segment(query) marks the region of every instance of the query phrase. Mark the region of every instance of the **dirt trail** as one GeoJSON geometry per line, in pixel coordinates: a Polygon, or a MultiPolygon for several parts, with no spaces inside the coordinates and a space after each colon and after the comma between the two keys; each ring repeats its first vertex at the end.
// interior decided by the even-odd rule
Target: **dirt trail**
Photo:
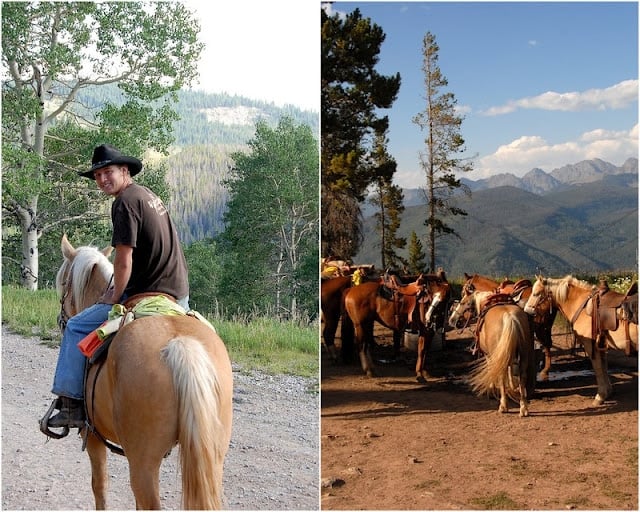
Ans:
{"type": "MultiPolygon", "coordinates": [[[[318,410],[317,380],[283,376],[271,376],[255,372],[245,373],[234,367],[234,422],[231,446],[226,458],[224,477],[226,508],[236,510],[317,510],[319,501],[318,410]]],[[[2,510],[55,510],[92,509],[94,505],[90,484],[90,469],[88,455],[81,451],[81,440],[74,432],[63,440],[49,440],[39,431],[38,422],[51,402],[50,388],[58,351],[47,347],[35,338],[24,338],[11,333],[2,327],[2,510]]],[[[128,469],[125,457],[109,455],[109,483],[108,508],[124,510],[135,509],[135,502],[129,486],[128,469]]],[[[166,509],[180,509],[180,479],[177,463],[178,450],[174,449],[161,468],[160,488],[162,507],[166,509]]]]}

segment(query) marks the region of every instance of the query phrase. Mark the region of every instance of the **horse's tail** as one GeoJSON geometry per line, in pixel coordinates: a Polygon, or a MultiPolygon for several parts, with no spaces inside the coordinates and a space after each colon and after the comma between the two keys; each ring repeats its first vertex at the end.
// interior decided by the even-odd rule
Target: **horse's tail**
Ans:
{"type": "Polygon", "coordinates": [[[182,477],[182,505],[184,509],[196,509],[203,510],[220,509],[222,504],[222,482],[224,457],[226,450],[224,443],[226,435],[219,417],[219,402],[220,388],[216,370],[209,355],[201,343],[193,338],[182,336],[171,340],[163,351],[163,356],[172,373],[178,402],[178,438],[182,477]]]}
{"type": "Polygon", "coordinates": [[[486,355],[484,359],[471,371],[469,382],[473,391],[480,395],[493,393],[499,389],[502,383],[507,390],[513,388],[514,384],[511,380],[510,366],[517,356],[519,339],[524,339],[525,334],[521,325],[514,313],[507,310],[502,316],[502,329],[499,340],[492,348],[491,353],[486,355]]]}

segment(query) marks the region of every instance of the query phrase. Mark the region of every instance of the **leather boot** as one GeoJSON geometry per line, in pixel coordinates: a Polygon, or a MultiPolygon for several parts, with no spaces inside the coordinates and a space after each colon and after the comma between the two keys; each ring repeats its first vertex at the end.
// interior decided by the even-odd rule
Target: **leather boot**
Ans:
{"type": "Polygon", "coordinates": [[[60,412],[49,419],[48,426],[54,428],[68,427],[73,428],[80,428],[84,427],[85,421],[85,413],[83,400],[74,399],[62,396],[61,399],[61,403],[60,412]]]}

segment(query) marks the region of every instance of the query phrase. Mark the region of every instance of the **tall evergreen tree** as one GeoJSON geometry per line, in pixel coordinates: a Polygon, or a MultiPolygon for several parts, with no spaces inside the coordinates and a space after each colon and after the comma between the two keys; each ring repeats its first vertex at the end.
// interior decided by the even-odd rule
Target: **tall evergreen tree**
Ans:
{"type": "Polygon", "coordinates": [[[413,120],[426,134],[425,141],[425,151],[420,154],[420,164],[425,172],[427,181],[425,191],[428,211],[425,223],[427,227],[430,271],[435,271],[436,251],[436,239],[441,236],[458,234],[446,222],[446,217],[467,214],[464,210],[454,206],[450,201],[455,189],[461,189],[470,194],[469,189],[463,185],[460,179],[455,174],[472,171],[472,164],[470,160],[455,156],[465,150],[465,142],[460,133],[463,118],[456,110],[457,101],[453,93],[442,91],[448,84],[438,65],[438,57],[439,47],[433,34],[428,31],[423,40],[423,65],[426,106],[425,110],[417,114],[413,120]]]}
{"type": "Polygon", "coordinates": [[[397,236],[397,232],[400,226],[401,215],[404,210],[402,189],[391,182],[397,167],[395,160],[388,154],[387,149],[388,141],[385,134],[377,134],[372,159],[376,177],[374,196],[369,201],[378,209],[375,214],[376,228],[380,236],[381,260],[382,268],[398,268],[404,265],[403,259],[396,254],[396,249],[403,248],[406,244],[406,239],[397,236]]]}
{"type": "Polygon", "coordinates": [[[375,182],[376,176],[367,157],[371,150],[376,133],[385,133],[388,126],[388,117],[378,115],[378,109],[389,108],[396,99],[400,84],[400,75],[384,76],[375,71],[381,46],[386,36],[379,26],[362,17],[358,8],[344,17],[338,14],[330,16],[321,8],[321,156],[322,252],[349,258],[357,252],[362,240],[362,221],[358,202],[363,200],[367,188],[375,182]]]}

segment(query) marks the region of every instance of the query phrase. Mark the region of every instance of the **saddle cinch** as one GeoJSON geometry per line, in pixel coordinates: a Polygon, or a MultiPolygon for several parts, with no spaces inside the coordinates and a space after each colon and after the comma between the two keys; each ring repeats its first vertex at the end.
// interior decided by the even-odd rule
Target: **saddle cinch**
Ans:
{"type": "Polygon", "coordinates": [[[597,340],[598,349],[606,350],[606,342],[603,335],[605,331],[614,331],[618,329],[621,323],[625,326],[626,346],[625,351],[626,355],[632,355],[632,342],[629,330],[629,323],[638,324],[638,282],[633,283],[625,295],[610,289],[605,281],[602,281],[596,291],[587,302],[584,309],[588,316],[592,317],[592,325],[593,339],[597,340]]]}

